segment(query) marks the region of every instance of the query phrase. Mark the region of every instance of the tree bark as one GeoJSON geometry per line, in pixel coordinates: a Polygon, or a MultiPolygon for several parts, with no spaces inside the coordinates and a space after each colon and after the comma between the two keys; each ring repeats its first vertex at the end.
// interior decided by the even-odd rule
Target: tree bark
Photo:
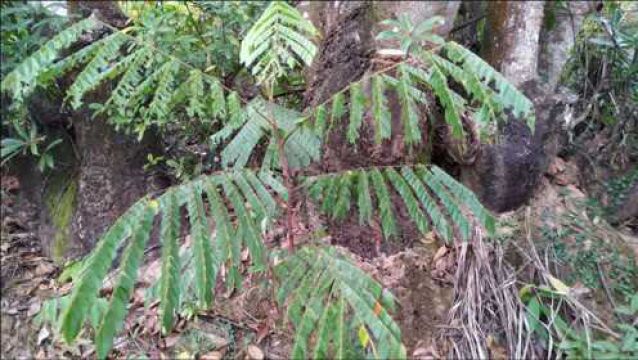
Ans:
{"type": "MultiPolygon", "coordinates": [[[[561,48],[573,45],[573,40],[566,39],[567,35],[563,33],[568,28],[562,25],[550,30],[544,30],[544,39],[564,39],[557,44],[552,44],[542,48],[539,42],[542,33],[544,13],[547,9],[542,2],[531,2],[500,1],[488,3],[483,55],[490,64],[503,73],[505,77],[522,90],[534,104],[536,116],[536,124],[533,134],[521,122],[511,118],[502,130],[501,140],[498,144],[483,146],[474,164],[462,168],[461,176],[464,183],[469,186],[490,209],[499,212],[512,210],[522,205],[533,196],[534,190],[552,157],[556,156],[565,100],[563,93],[554,91],[561,71],[567,59],[569,49],[561,48]],[[539,71],[548,74],[548,81],[539,78],[539,71]],[[542,49],[547,54],[544,58],[542,49]]],[[[580,23],[586,11],[592,8],[587,4],[576,4],[568,6],[578,8],[580,23]]],[[[575,33],[579,30],[574,26],[571,33],[575,33]]]]}
{"type": "Polygon", "coordinates": [[[487,10],[487,17],[484,42],[485,46],[483,57],[487,61],[518,87],[524,82],[537,78],[537,72],[538,56],[540,47],[539,42],[540,31],[543,23],[545,1],[496,1],[488,3],[487,10]]]}
{"type": "Polygon", "coordinates": [[[596,1],[573,1],[564,3],[564,8],[557,5],[557,3],[548,3],[545,9],[545,16],[546,20],[540,34],[540,39],[541,47],[538,62],[538,70],[540,78],[547,84],[548,88],[554,90],[558,84],[564,67],[570,55],[570,51],[575,43],[576,37],[586,16],[595,10],[596,1]]]}
{"type": "MultiPolygon", "coordinates": [[[[72,255],[83,254],[91,250],[102,234],[126,209],[150,190],[150,182],[142,168],[151,144],[156,143],[149,134],[144,141],[140,142],[133,137],[117,133],[102,115],[91,120],[91,111],[84,105],[80,110],[76,111],[71,114],[80,161],[78,176],[77,204],[72,220],[71,229],[73,237],[72,255]]],[[[114,1],[81,1],[77,2],[69,2],[70,13],[85,16],[93,14],[103,21],[113,26],[120,27],[125,24],[126,18],[121,12],[114,1]]],[[[85,103],[105,101],[108,95],[106,87],[104,86],[86,97],[85,103]]]]}

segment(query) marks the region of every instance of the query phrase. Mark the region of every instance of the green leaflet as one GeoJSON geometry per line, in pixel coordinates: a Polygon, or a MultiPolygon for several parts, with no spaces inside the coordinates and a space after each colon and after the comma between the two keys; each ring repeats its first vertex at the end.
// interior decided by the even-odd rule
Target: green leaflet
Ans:
{"type": "Polygon", "coordinates": [[[401,197],[405,205],[412,220],[415,224],[420,232],[424,234],[428,232],[428,227],[427,220],[408,184],[397,171],[391,168],[387,168],[385,172],[388,178],[397,192],[401,197]]]}
{"type": "Polygon", "coordinates": [[[510,83],[498,72],[478,56],[456,43],[452,41],[445,44],[444,48],[448,57],[453,61],[461,64],[461,67],[467,71],[475,74],[488,83],[494,82],[498,92],[495,101],[502,104],[506,108],[510,108],[516,117],[520,117],[526,120],[529,128],[534,131],[535,118],[534,113],[534,107],[531,101],[510,83]]]}
{"type": "Polygon", "coordinates": [[[158,78],[153,97],[144,116],[149,123],[152,116],[157,123],[161,123],[166,122],[171,109],[169,106],[173,93],[175,77],[179,69],[179,64],[174,60],[169,60],[160,69],[161,73],[158,78]]]}
{"type": "Polygon", "coordinates": [[[339,184],[340,182],[337,176],[326,179],[327,182],[324,189],[323,203],[321,209],[324,213],[331,213],[335,206],[338,198],[339,191],[339,184]]]}
{"type": "Polygon", "coordinates": [[[352,175],[347,172],[344,176],[340,177],[338,187],[334,191],[338,193],[338,197],[332,213],[333,218],[341,219],[345,217],[348,213],[350,209],[351,197],[351,191],[352,175]]]}
{"type": "Polygon", "coordinates": [[[227,97],[226,101],[228,109],[228,113],[230,116],[229,123],[236,127],[243,123],[245,119],[243,110],[241,105],[241,101],[238,93],[232,90],[227,97]]]}
{"type": "Polygon", "coordinates": [[[179,246],[178,239],[180,228],[180,216],[179,207],[175,199],[175,192],[170,190],[163,198],[159,208],[163,212],[160,233],[162,248],[162,268],[160,282],[160,292],[161,290],[159,313],[161,325],[162,333],[165,334],[169,333],[173,324],[173,317],[180,300],[180,272],[181,268],[179,254],[179,246]]]}
{"type": "Polygon", "coordinates": [[[249,171],[244,171],[243,174],[254,189],[257,195],[266,208],[266,213],[272,220],[276,217],[278,213],[277,205],[275,200],[268,191],[264,185],[257,177],[253,172],[249,171]]]}
{"type": "Polygon", "coordinates": [[[441,201],[445,209],[450,216],[454,224],[458,227],[462,240],[466,241],[469,239],[471,230],[469,222],[454,199],[451,194],[446,191],[440,182],[429,172],[423,167],[417,167],[416,172],[424,183],[426,184],[441,201]]]}
{"type": "Polygon", "coordinates": [[[213,297],[214,281],[216,274],[216,269],[213,264],[210,231],[201,196],[201,188],[196,184],[189,193],[189,197],[187,201],[187,208],[189,216],[191,231],[191,238],[193,242],[194,261],[197,291],[199,304],[203,307],[211,306],[213,297]]]}
{"type": "Polygon", "coordinates": [[[446,186],[450,192],[458,198],[460,203],[464,204],[471,210],[473,214],[481,223],[483,227],[487,230],[489,235],[493,235],[495,231],[495,219],[483,206],[473,192],[458,182],[445,172],[436,166],[432,166],[432,172],[435,178],[446,186]]]}
{"type": "Polygon", "coordinates": [[[326,109],[324,105],[321,105],[316,108],[314,117],[315,121],[314,124],[314,128],[315,134],[321,138],[323,137],[327,127],[327,113],[326,109]]]}
{"type": "Polygon", "coordinates": [[[331,117],[330,124],[330,128],[339,121],[345,112],[345,96],[343,92],[339,92],[332,97],[331,117]]]}
{"type": "Polygon", "coordinates": [[[347,133],[347,138],[350,143],[353,144],[355,143],[359,136],[359,130],[363,122],[363,117],[365,105],[365,98],[360,83],[354,83],[350,88],[350,115],[348,128],[347,133]]]}
{"type": "Polygon", "coordinates": [[[263,220],[271,219],[274,214],[268,212],[265,206],[257,196],[254,191],[241,172],[237,172],[239,173],[233,174],[232,178],[241,191],[241,192],[250,205],[250,209],[256,220],[258,224],[263,220]]]}
{"type": "MultiPolygon", "coordinates": [[[[223,117],[227,114],[225,97],[224,90],[220,81],[217,79],[206,78],[209,85],[210,90],[210,102],[211,106],[210,113],[213,117],[223,117]]],[[[191,97],[196,99],[199,98],[199,95],[191,97]]]]}
{"type": "Polygon", "coordinates": [[[379,145],[383,140],[391,138],[391,114],[387,103],[387,99],[385,95],[385,87],[383,77],[379,76],[374,76],[371,81],[372,87],[372,94],[373,112],[375,127],[375,142],[379,145]]]}
{"type": "Polygon", "coordinates": [[[317,340],[314,352],[313,353],[312,358],[317,359],[324,359],[328,357],[328,353],[331,334],[330,333],[340,325],[337,322],[338,308],[336,304],[332,304],[325,307],[317,326],[317,340]]]}
{"type": "Polygon", "coordinates": [[[357,190],[356,188],[359,213],[359,223],[364,224],[369,223],[372,217],[372,201],[370,192],[369,187],[368,174],[364,171],[359,171],[357,174],[357,190]]]}
{"type": "Polygon", "coordinates": [[[216,264],[220,265],[230,259],[231,275],[228,284],[228,288],[239,288],[240,284],[240,279],[234,275],[239,275],[239,269],[241,257],[240,251],[241,243],[241,239],[236,236],[229,218],[228,212],[218,191],[217,186],[213,181],[210,180],[205,183],[205,190],[210,207],[210,211],[215,223],[215,239],[213,248],[216,264]]]}
{"type": "Polygon", "coordinates": [[[382,173],[377,169],[372,169],[370,173],[371,175],[373,187],[376,195],[383,233],[385,238],[387,239],[397,234],[396,226],[393,214],[392,205],[389,192],[385,183],[382,173]]]}
{"type": "Polygon", "coordinates": [[[452,242],[453,234],[452,227],[449,225],[447,220],[440,210],[434,199],[430,196],[423,183],[413,171],[410,167],[404,166],[401,171],[401,173],[406,181],[411,187],[427,213],[438,234],[448,243],[452,242]]]}
{"type": "Polygon", "coordinates": [[[237,230],[237,236],[242,238],[249,250],[251,258],[256,270],[260,271],[265,268],[264,257],[264,251],[263,244],[260,239],[260,233],[254,222],[250,217],[249,213],[244,206],[244,200],[239,192],[239,191],[230,178],[231,177],[226,177],[223,182],[224,191],[226,196],[231,202],[235,211],[235,213],[239,219],[239,226],[237,230]]]}
{"type": "Polygon", "coordinates": [[[71,98],[71,104],[74,109],[78,109],[82,104],[81,100],[85,93],[98,87],[109,75],[108,67],[116,67],[110,64],[114,59],[121,56],[120,49],[128,40],[127,36],[120,32],[116,32],[108,36],[110,37],[105,41],[102,47],[98,50],[93,58],[77,76],[73,83],[67,91],[67,98],[71,98]]]}
{"type": "Polygon", "coordinates": [[[493,99],[493,91],[487,86],[480,82],[479,78],[472,72],[466,71],[448,60],[440,57],[434,53],[430,54],[425,58],[433,63],[442,71],[453,78],[457,82],[461,84],[467,93],[471,95],[474,101],[481,103],[487,113],[482,121],[476,120],[481,124],[485,123],[496,118],[497,114],[501,111],[498,105],[493,99]]]}
{"type": "Polygon", "coordinates": [[[448,86],[446,76],[437,65],[438,64],[434,63],[430,70],[429,74],[424,73],[422,70],[414,68],[405,68],[409,72],[423,83],[428,85],[433,91],[439,100],[444,109],[444,115],[446,122],[452,127],[452,135],[458,139],[462,138],[464,134],[461,120],[457,111],[457,101],[452,91],[448,86]]]}
{"type": "Polygon", "coordinates": [[[145,69],[145,63],[147,63],[152,54],[149,48],[141,48],[134,51],[132,55],[134,58],[126,71],[125,71],[117,85],[104,105],[104,109],[111,107],[115,111],[123,113],[128,106],[131,97],[136,88],[143,80],[142,74],[140,72],[145,69]]]}
{"type": "Polygon", "coordinates": [[[421,142],[421,137],[419,123],[419,117],[420,115],[417,107],[415,105],[410,90],[412,88],[408,72],[404,65],[400,65],[398,70],[401,75],[397,87],[398,96],[401,106],[401,118],[404,129],[404,142],[408,145],[417,144],[421,142]]]}

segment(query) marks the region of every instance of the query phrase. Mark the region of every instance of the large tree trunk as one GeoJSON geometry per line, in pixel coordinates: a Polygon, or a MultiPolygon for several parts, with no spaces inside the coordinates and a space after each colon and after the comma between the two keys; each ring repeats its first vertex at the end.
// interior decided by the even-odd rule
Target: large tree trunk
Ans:
{"type": "Polygon", "coordinates": [[[595,10],[596,1],[572,1],[564,3],[564,6],[558,6],[558,3],[548,3],[545,8],[545,16],[546,20],[540,34],[540,41],[541,47],[538,62],[538,70],[539,76],[547,85],[549,89],[555,89],[559,82],[564,67],[569,57],[571,50],[575,43],[576,37],[580,29],[586,15],[595,10]]]}
{"type": "Polygon", "coordinates": [[[526,81],[537,79],[537,70],[538,56],[540,47],[539,42],[540,31],[543,23],[544,7],[545,3],[541,1],[529,1],[525,2],[511,1],[496,1],[488,4],[487,11],[483,58],[499,71],[518,87],[526,81]]]}
{"type": "MultiPolygon", "coordinates": [[[[148,137],[142,142],[137,141],[132,137],[117,133],[104,117],[91,118],[91,111],[84,107],[71,114],[79,160],[79,164],[76,208],[71,223],[72,239],[72,253],[83,254],[91,250],[105,229],[134,202],[149,191],[149,179],[143,170],[144,163],[150,144],[154,142],[148,137]]],[[[122,27],[127,19],[120,11],[115,2],[108,1],[83,1],[79,2],[69,2],[70,13],[87,16],[93,13],[99,19],[117,27],[122,27]]],[[[85,103],[105,101],[107,96],[106,89],[99,89],[85,99],[85,103]]]]}
{"type": "Polygon", "coordinates": [[[580,24],[589,4],[568,5],[578,9],[578,20],[573,23],[574,27],[559,26],[542,32],[544,15],[548,8],[543,2],[533,1],[527,2],[499,1],[488,3],[483,53],[485,59],[525,93],[534,104],[536,112],[536,126],[533,133],[520,121],[512,119],[503,127],[499,144],[483,146],[474,164],[462,168],[462,179],[490,209],[499,212],[511,210],[522,205],[533,196],[534,190],[552,157],[556,154],[565,101],[561,93],[554,92],[561,70],[567,59],[569,46],[573,45],[573,36],[578,30],[575,26],[580,24]],[[542,48],[539,42],[542,33],[545,39],[563,39],[560,43],[542,48]],[[539,78],[539,70],[545,74],[549,81],[539,78]]]}
{"type": "MultiPolygon", "coordinates": [[[[322,32],[322,42],[319,48],[319,54],[307,75],[309,89],[305,97],[305,103],[312,106],[322,103],[352,82],[360,79],[366,72],[374,71],[371,60],[377,48],[395,47],[396,44],[375,42],[374,35],[379,29],[377,25],[382,20],[403,13],[409,14],[414,24],[436,15],[442,15],[447,22],[436,30],[444,37],[452,27],[454,17],[459,8],[460,2],[361,2],[334,2],[301,2],[299,6],[322,32]]],[[[403,148],[402,129],[397,102],[391,97],[389,107],[393,115],[392,133],[398,135],[380,145],[373,144],[371,117],[366,113],[359,140],[356,145],[349,144],[345,137],[346,124],[342,121],[328,137],[323,158],[320,165],[322,171],[333,171],[378,165],[391,165],[416,160],[416,155],[425,151],[414,151],[410,157],[403,148]]],[[[383,252],[394,252],[419,239],[419,234],[412,224],[406,211],[399,206],[399,211],[396,215],[401,233],[398,238],[391,241],[381,241],[381,232],[379,227],[361,226],[355,216],[341,221],[328,220],[334,243],[346,246],[358,254],[371,257],[377,253],[379,243],[383,252]]],[[[429,146],[428,132],[426,128],[422,135],[425,140],[423,146],[429,146]]]]}

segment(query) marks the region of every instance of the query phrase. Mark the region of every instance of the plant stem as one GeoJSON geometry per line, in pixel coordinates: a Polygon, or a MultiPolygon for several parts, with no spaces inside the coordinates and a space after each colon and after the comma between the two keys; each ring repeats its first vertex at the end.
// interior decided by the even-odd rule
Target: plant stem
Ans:
{"type": "MultiPolygon", "coordinates": [[[[285,231],[286,235],[286,244],[290,253],[294,253],[294,233],[293,229],[294,223],[294,213],[295,195],[296,191],[289,165],[285,152],[285,148],[286,138],[277,125],[277,123],[271,113],[269,117],[269,121],[273,127],[273,131],[276,137],[278,150],[279,161],[282,169],[283,182],[288,194],[288,199],[285,205],[286,219],[286,227],[285,231]]],[[[270,102],[273,102],[273,92],[268,90],[268,95],[270,102]]]]}

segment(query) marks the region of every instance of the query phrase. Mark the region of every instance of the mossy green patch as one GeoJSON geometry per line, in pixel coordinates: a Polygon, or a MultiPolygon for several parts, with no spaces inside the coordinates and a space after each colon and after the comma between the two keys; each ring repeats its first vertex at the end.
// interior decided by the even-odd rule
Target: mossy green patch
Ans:
{"type": "Polygon", "coordinates": [[[46,205],[52,222],[56,230],[53,242],[52,251],[53,258],[57,262],[62,261],[70,239],[70,225],[75,207],[76,200],[77,184],[75,180],[66,181],[60,186],[53,186],[48,190],[45,196],[46,205]]]}

